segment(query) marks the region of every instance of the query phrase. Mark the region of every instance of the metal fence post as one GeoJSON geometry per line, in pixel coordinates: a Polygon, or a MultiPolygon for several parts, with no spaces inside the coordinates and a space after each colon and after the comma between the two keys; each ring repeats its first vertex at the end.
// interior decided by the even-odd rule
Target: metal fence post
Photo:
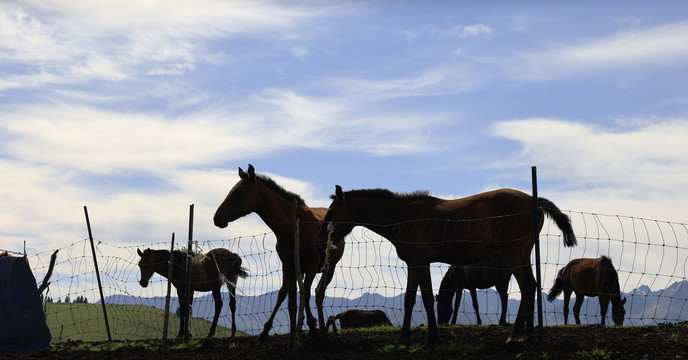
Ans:
{"type": "Polygon", "coordinates": [[[538,311],[538,338],[540,351],[544,351],[543,334],[543,312],[542,308],[543,306],[542,301],[541,270],[540,248],[539,237],[539,229],[540,225],[538,220],[539,218],[538,194],[537,189],[537,173],[536,166],[532,166],[532,177],[533,199],[533,225],[534,227],[533,238],[535,246],[536,268],[536,290],[538,311]]]}
{"type": "Polygon", "coordinates": [[[101,281],[99,271],[97,259],[94,244],[87,208],[88,207],[84,206],[84,210],[90,242],[95,268],[95,272],[99,289],[99,291],[105,322],[108,337],[108,341],[112,341],[107,312],[106,309],[101,281]]]}

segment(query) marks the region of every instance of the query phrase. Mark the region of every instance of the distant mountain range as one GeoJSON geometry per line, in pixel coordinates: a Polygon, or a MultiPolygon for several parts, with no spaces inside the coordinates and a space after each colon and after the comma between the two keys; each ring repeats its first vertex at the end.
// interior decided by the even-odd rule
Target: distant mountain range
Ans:
{"type": "MultiPolygon", "coordinates": [[[[665,289],[652,292],[648,286],[643,285],[622,296],[627,296],[625,325],[652,325],[660,323],[688,321],[688,280],[674,283],[665,289]]],[[[402,325],[404,293],[389,298],[375,293],[365,293],[361,297],[350,299],[339,297],[325,297],[325,317],[350,309],[380,309],[386,312],[394,326],[402,325]]],[[[260,333],[275,304],[277,291],[257,296],[249,296],[237,295],[237,329],[253,335],[260,333]]],[[[479,308],[483,324],[497,324],[500,313],[500,307],[498,295],[494,289],[478,290],[479,308]]],[[[542,293],[543,309],[543,321],[545,325],[563,325],[563,294],[552,303],[546,301],[546,293],[542,293]]],[[[143,305],[164,309],[164,297],[144,298],[127,295],[113,295],[106,297],[106,304],[143,305]]],[[[210,293],[196,293],[192,312],[193,316],[212,320],[214,312],[213,300],[210,293]]],[[[600,323],[598,298],[586,298],[581,310],[581,321],[586,324],[595,324],[600,323]]],[[[475,324],[476,320],[468,290],[464,291],[457,321],[462,324],[475,324]]],[[[285,333],[289,331],[288,324],[287,301],[285,300],[277,314],[273,326],[273,333],[285,333]]],[[[427,324],[427,319],[421,298],[417,295],[411,324],[418,325],[427,324]]],[[[222,292],[224,305],[218,324],[225,326],[231,326],[228,293],[222,292]]],[[[520,300],[510,299],[508,303],[507,319],[511,324],[515,319],[520,300]]],[[[171,300],[170,307],[172,314],[178,310],[178,301],[175,294],[171,300]]],[[[572,310],[574,298],[570,303],[569,323],[575,323],[572,310]]],[[[310,301],[313,313],[317,317],[313,294],[310,301]]],[[[611,303],[607,315],[608,324],[611,323],[611,303]]]]}

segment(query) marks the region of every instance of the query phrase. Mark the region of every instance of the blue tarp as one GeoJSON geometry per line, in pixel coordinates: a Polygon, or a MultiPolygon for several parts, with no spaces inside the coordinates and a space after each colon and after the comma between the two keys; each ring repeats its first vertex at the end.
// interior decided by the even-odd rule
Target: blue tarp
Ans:
{"type": "Polygon", "coordinates": [[[25,257],[17,257],[8,256],[0,258],[0,352],[19,352],[44,350],[50,345],[51,337],[41,305],[41,301],[38,292],[35,278],[25,257]]]}

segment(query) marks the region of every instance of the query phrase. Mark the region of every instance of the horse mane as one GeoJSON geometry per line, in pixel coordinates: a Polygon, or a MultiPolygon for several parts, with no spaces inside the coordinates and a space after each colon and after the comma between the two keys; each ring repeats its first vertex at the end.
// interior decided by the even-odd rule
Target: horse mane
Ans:
{"type": "Polygon", "coordinates": [[[607,279],[607,286],[612,286],[609,290],[615,293],[620,292],[620,286],[617,272],[613,265],[612,260],[608,257],[602,254],[599,258],[600,264],[600,268],[604,271],[604,275],[609,277],[607,279]]]}
{"type": "Polygon", "coordinates": [[[600,263],[602,266],[603,264],[603,268],[614,269],[612,261],[610,258],[604,255],[602,255],[599,257],[600,263]]]}
{"type": "Polygon", "coordinates": [[[280,196],[287,200],[291,202],[296,200],[297,204],[301,205],[305,205],[305,201],[298,195],[285,189],[274,181],[274,180],[267,176],[262,174],[256,174],[256,178],[260,179],[268,188],[280,196]]]}
{"type": "Polygon", "coordinates": [[[365,189],[346,191],[346,196],[362,198],[392,200],[402,200],[409,201],[421,199],[426,200],[431,199],[435,199],[428,190],[419,190],[408,193],[401,193],[393,192],[387,189],[378,188],[376,189],[365,189]]]}

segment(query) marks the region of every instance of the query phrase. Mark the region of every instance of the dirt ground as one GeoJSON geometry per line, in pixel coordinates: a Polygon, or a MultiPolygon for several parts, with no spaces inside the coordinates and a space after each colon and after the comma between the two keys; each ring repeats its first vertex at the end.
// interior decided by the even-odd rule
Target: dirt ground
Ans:
{"type": "MultiPolygon", "coordinates": [[[[201,341],[198,348],[191,350],[185,349],[147,350],[145,345],[153,345],[157,349],[160,340],[151,340],[136,347],[128,346],[113,350],[94,352],[77,349],[85,344],[78,342],[56,343],[51,349],[39,352],[12,354],[0,354],[3,359],[163,359],[329,359],[483,359],[688,359],[688,323],[651,326],[604,327],[596,325],[544,327],[544,352],[540,352],[538,341],[514,345],[505,343],[512,326],[440,326],[441,345],[433,347],[426,346],[427,332],[425,328],[413,328],[409,343],[397,344],[398,330],[369,332],[351,331],[332,334],[325,340],[310,338],[305,332],[303,342],[296,351],[287,351],[288,335],[273,335],[265,343],[256,343],[256,337],[250,336],[239,337],[235,339],[223,338],[201,341]]],[[[171,345],[180,344],[175,340],[171,345]]]]}

